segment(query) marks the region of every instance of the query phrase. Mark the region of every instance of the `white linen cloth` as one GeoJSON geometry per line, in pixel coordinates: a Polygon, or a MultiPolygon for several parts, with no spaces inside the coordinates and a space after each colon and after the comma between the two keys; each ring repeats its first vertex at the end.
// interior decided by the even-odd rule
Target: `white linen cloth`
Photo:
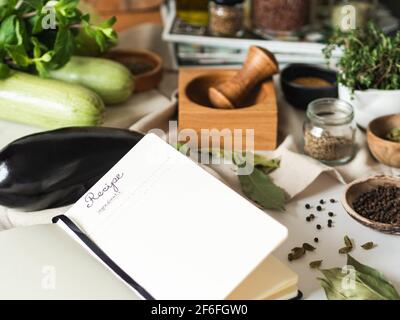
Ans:
{"type": "MultiPolygon", "coordinates": [[[[284,101],[278,83],[276,83],[279,107],[279,129],[280,145],[276,151],[259,152],[268,156],[281,158],[281,167],[271,174],[273,181],[285,190],[291,199],[298,195],[308,187],[322,174],[328,174],[334,177],[341,183],[349,182],[357,178],[378,174],[400,175],[400,170],[384,166],[375,161],[370,154],[366,145],[365,133],[358,130],[357,135],[358,151],[354,160],[346,165],[334,168],[325,165],[307,156],[302,153],[302,128],[305,115],[303,111],[296,110],[284,101]]],[[[168,45],[161,41],[161,26],[146,24],[129,30],[121,34],[119,47],[135,49],[149,49],[157,52],[164,57],[166,71],[164,78],[158,89],[135,95],[127,102],[119,106],[109,108],[106,115],[105,126],[127,128],[145,133],[154,128],[168,130],[168,121],[175,118],[177,107],[177,101],[175,91],[177,87],[177,73],[170,70],[170,61],[168,45]]],[[[0,207],[0,230],[35,224],[50,223],[52,217],[66,212],[69,207],[48,210],[32,213],[20,212],[0,207]]],[[[235,190],[241,192],[239,182],[231,167],[222,165],[213,165],[206,169],[219,177],[235,190]]]]}

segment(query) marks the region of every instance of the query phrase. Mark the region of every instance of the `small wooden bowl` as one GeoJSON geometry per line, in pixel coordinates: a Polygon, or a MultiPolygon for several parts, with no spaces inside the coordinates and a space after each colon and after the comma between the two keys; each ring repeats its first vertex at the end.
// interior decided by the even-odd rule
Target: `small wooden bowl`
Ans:
{"type": "Polygon", "coordinates": [[[381,223],[370,220],[362,216],[355,211],[353,207],[353,203],[361,194],[369,191],[379,186],[386,185],[391,185],[395,186],[400,187],[400,178],[398,178],[387,176],[376,176],[357,180],[348,185],[345,191],[344,196],[342,200],[342,204],[344,208],[351,217],[362,224],[366,226],[376,230],[382,232],[395,235],[400,235],[400,225],[396,226],[396,225],[381,223]]]}
{"type": "Polygon", "coordinates": [[[367,135],[368,145],[371,152],[376,159],[380,162],[391,167],[400,168],[400,143],[395,142],[388,140],[384,138],[386,134],[395,128],[400,128],[400,114],[391,115],[380,117],[374,120],[370,123],[368,128],[367,135]]]}
{"type": "Polygon", "coordinates": [[[105,57],[124,64],[129,69],[130,69],[135,77],[135,85],[134,92],[138,93],[150,90],[156,88],[161,81],[163,76],[163,62],[160,56],[150,51],[142,50],[118,50],[111,50],[105,57]],[[146,66],[141,74],[140,72],[140,65],[146,66]]]}

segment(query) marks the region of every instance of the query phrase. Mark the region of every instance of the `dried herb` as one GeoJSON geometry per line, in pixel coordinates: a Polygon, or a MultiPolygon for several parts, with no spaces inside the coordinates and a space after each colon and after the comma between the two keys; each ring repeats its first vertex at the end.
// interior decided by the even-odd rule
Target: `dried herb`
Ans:
{"type": "Polygon", "coordinates": [[[250,175],[240,175],[239,180],[243,191],[249,198],[257,203],[261,206],[266,209],[271,209],[284,210],[285,200],[285,194],[284,190],[274,184],[269,176],[260,169],[255,167],[254,170],[250,175]]]}
{"type": "Polygon", "coordinates": [[[339,249],[339,253],[342,254],[347,254],[353,250],[353,244],[351,240],[348,236],[345,236],[344,239],[345,247],[339,249]]]}
{"type": "Polygon", "coordinates": [[[353,244],[350,238],[346,235],[344,238],[344,242],[347,248],[348,247],[352,249],[353,248],[353,244]]]}
{"type": "Polygon", "coordinates": [[[331,59],[333,50],[339,47],[344,49],[344,53],[340,59],[338,64],[338,68],[343,71],[338,74],[339,82],[353,91],[358,90],[378,89],[383,90],[396,90],[400,89],[400,31],[394,36],[388,36],[373,23],[369,23],[367,27],[363,28],[358,28],[347,33],[337,30],[329,42],[328,46],[324,49],[324,53],[327,59],[331,59]]]}
{"type": "Polygon", "coordinates": [[[296,247],[292,249],[288,256],[289,261],[296,260],[300,259],[302,257],[306,254],[306,250],[302,247],[296,247]]]}
{"type": "MultiPolygon", "coordinates": [[[[225,151],[218,149],[213,149],[211,150],[196,150],[196,152],[210,154],[210,156],[223,159],[231,160],[233,164],[239,167],[243,166],[246,160],[250,160],[253,161],[254,168],[253,172],[247,175],[240,175],[238,176],[241,187],[245,195],[265,209],[269,209],[284,210],[286,197],[285,191],[281,188],[275,185],[268,174],[280,167],[280,159],[270,159],[258,154],[225,151]]],[[[176,148],[187,156],[191,150],[186,144],[178,143],[176,148]]]]}
{"type": "Polygon", "coordinates": [[[366,250],[370,250],[374,248],[376,245],[372,242],[368,242],[364,244],[361,246],[361,247],[366,250]]]}
{"type": "Polygon", "coordinates": [[[305,243],[304,242],[303,247],[306,251],[310,251],[311,252],[315,250],[316,248],[313,246],[307,243],[305,243]]]}
{"type": "Polygon", "coordinates": [[[339,253],[342,254],[347,254],[351,252],[352,250],[352,248],[348,247],[344,247],[340,249],[339,248],[339,253]]]}
{"type": "Polygon", "coordinates": [[[310,268],[315,269],[319,269],[322,264],[323,260],[317,260],[319,261],[314,261],[309,264],[310,268]]]}
{"type": "Polygon", "coordinates": [[[393,142],[397,142],[400,143],[400,128],[395,128],[391,130],[387,135],[387,139],[393,142]]]}
{"type": "Polygon", "coordinates": [[[400,300],[400,296],[392,284],[387,280],[383,274],[376,270],[360,263],[349,255],[348,254],[347,268],[335,268],[321,271],[325,278],[318,278],[319,281],[326,294],[328,300],[400,300]]]}

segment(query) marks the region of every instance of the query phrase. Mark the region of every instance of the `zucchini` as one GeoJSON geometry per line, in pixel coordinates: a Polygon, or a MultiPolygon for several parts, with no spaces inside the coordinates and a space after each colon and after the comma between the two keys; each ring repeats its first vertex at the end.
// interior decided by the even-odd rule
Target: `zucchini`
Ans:
{"type": "Polygon", "coordinates": [[[0,118],[43,128],[52,129],[71,126],[95,126],[101,122],[104,110],[104,104],[100,97],[95,93],[83,87],[55,80],[45,79],[32,75],[16,71],[12,71],[11,75],[7,78],[0,81],[0,118]]]}
{"type": "Polygon", "coordinates": [[[80,57],[74,56],[65,66],[57,70],[50,71],[50,78],[81,85],[86,87],[94,91],[102,98],[106,105],[109,104],[115,104],[125,102],[132,94],[134,87],[134,78],[130,70],[123,65],[117,62],[111,60],[99,58],[80,57]]]}

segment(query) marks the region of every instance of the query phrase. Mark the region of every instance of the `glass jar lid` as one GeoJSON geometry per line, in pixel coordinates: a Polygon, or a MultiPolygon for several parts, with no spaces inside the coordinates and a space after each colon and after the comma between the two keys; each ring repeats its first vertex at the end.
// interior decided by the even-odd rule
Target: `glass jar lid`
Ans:
{"type": "Polygon", "coordinates": [[[350,123],[354,120],[354,110],[351,104],[343,100],[332,98],[321,98],[323,99],[318,99],[310,103],[307,109],[307,116],[312,122],[317,123],[321,125],[342,125],[350,123]]]}
{"type": "Polygon", "coordinates": [[[211,0],[215,3],[219,5],[233,6],[239,4],[241,4],[245,1],[243,0],[211,0]]]}

